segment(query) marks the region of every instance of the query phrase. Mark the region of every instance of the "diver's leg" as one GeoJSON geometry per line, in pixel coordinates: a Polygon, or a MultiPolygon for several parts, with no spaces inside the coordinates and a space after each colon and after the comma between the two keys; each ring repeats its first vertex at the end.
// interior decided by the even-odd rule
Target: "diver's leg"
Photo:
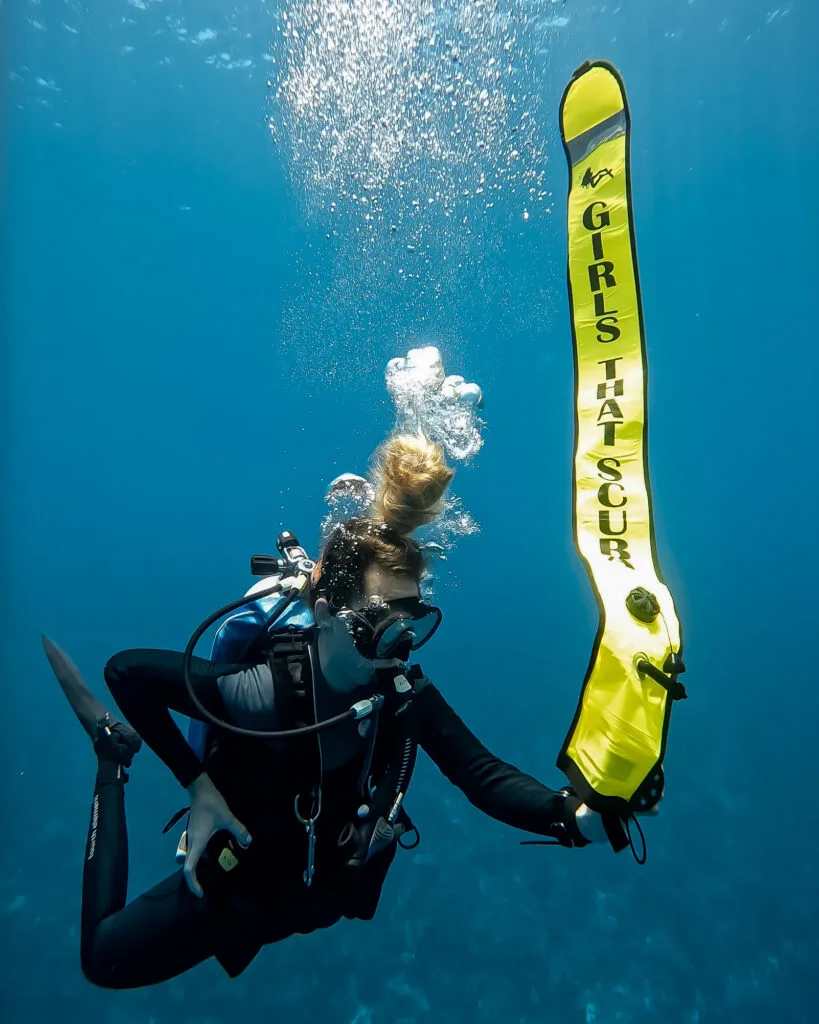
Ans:
{"type": "Polygon", "coordinates": [[[125,813],[124,787],[128,777],[122,765],[98,741],[97,746],[99,760],[84,867],[81,930],[81,962],[83,972],[88,980],[101,987],[123,989],[155,984],[180,974],[213,955],[216,947],[217,931],[212,915],[206,912],[205,902],[192,894],[184,883],[181,870],[126,906],[128,871],[128,842],[125,813]]]}
{"type": "Polygon", "coordinates": [[[126,907],[128,872],[128,842],[125,812],[124,789],[128,776],[126,771],[142,744],[139,735],[126,725],[115,721],[86,685],[74,662],[54,643],[43,636],[43,645],[51,666],[78,720],[94,743],[98,764],[84,865],[81,922],[81,961],[83,972],[90,981],[103,987],[124,988],[151,984],[174,977],[210,956],[214,950],[214,930],[203,904],[186,889],[180,870],[175,876],[126,907]]]}
{"type": "Polygon", "coordinates": [[[90,980],[100,983],[93,968],[95,944],[100,923],[108,916],[122,909],[126,902],[128,870],[128,847],[124,795],[124,785],[128,778],[122,765],[113,760],[99,759],[83,871],[83,892],[81,916],[81,962],[83,971],[90,980]]]}
{"type": "Polygon", "coordinates": [[[82,968],[86,978],[95,985],[110,989],[128,989],[154,985],[178,976],[215,955],[220,931],[216,916],[208,912],[206,901],[195,897],[186,886],[181,868],[161,883],[97,923],[95,927],[86,929],[85,913],[83,923],[82,968]]]}
{"type": "MultiPolygon", "coordinates": [[[[55,644],[44,636],[43,643],[49,662],[80,723],[93,741],[98,764],[84,866],[81,923],[81,966],[88,980],[102,987],[122,989],[153,985],[178,975],[216,954],[231,977],[241,972],[264,941],[255,941],[245,926],[241,944],[232,935],[225,939],[224,912],[190,892],[180,869],[163,882],[127,905],[128,849],[124,793],[128,769],[143,740],[131,727],[115,721],[86,685],[74,662],[55,644]]],[[[206,665],[209,682],[212,669],[206,665]]]]}

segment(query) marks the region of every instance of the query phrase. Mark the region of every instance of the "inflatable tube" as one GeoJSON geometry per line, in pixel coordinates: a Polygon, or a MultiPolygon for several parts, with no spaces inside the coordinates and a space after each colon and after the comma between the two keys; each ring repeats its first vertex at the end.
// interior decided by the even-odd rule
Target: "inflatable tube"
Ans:
{"type": "Polygon", "coordinates": [[[587,569],[598,603],[601,619],[577,709],[557,762],[579,795],[594,810],[627,818],[632,812],[650,810],[661,798],[664,785],[663,766],[672,704],[686,694],[676,675],[682,671],[680,626],[672,597],[662,580],[657,561],[652,515],[647,438],[647,361],[632,215],[629,158],[630,117],[622,80],[613,66],[599,60],[579,67],[562,95],[560,125],[570,176],[568,199],[568,279],[574,349],[576,410],[573,480],[573,526],[576,547],[587,569]]]}

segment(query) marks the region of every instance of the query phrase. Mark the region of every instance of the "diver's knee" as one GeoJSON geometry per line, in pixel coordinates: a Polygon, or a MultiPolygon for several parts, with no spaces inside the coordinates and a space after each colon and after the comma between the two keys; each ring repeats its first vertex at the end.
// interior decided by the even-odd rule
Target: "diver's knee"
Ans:
{"type": "Polygon", "coordinates": [[[114,966],[104,955],[100,955],[95,949],[89,952],[84,951],[81,955],[81,966],[82,972],[87,981],[97,987],[105,989],[116,989],[124,987],[117,982],[114,966]]]}
{"type": "Polygon", "coordinates": [[[127,680],[133,672],[136,661],[134,657],[135,651],[124,650],[114,654],[107,662],[104,669],[104,677],[109,690],[127,680]]]}

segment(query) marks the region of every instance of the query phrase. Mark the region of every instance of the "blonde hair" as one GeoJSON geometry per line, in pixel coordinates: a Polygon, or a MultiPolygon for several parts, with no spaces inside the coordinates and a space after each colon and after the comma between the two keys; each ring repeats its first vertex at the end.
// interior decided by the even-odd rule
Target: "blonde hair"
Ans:
{"type": "Polygon", "coordinates": [[[419,581],[423,570],[423,554],[418,543],[411,535],[414,529],[435,519],[443,508],[443,496],[455,472],[447,466],[443,449],[422,435],[400,434],[391,437],[376,451],[374,469],[376,494],[369,516],[354,517],[339,525],[327,540],[314,574],[313,597],[326,597],[331,605],[342,607],[364,594],[364,572],[372,563],[393,574],[419,581]]]}
{"type": "Polygon", "coordinates": [[[376,452],[374,469],[376,494],[371,511],[373,521],[384,523],[401,536],[408,536],[418,527],[432,522],[443,510],[443,496],[455,473],[446,463],[444,450],[422,434],[396,434],[387,439],[376,452]]]}

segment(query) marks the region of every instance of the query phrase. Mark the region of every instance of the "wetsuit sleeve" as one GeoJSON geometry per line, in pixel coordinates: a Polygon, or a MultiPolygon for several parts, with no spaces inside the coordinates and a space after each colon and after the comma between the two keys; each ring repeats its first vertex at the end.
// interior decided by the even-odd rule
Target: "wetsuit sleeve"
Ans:
{"type": "Polygon", "coordinates": [[[416,708],[419,744],[448,779],[461,790],[475,807],[497,820],[516,828],[541,835],[555,835],[555,827],[564,826],[573,845],[582,846],[587,845],[577,826],[575,816],[580,803],[575,797],[551,790],[533,778],[490,753],[458,716],[434,685],[426,679],[416,686],[416,708]]]}
{"type": "MultiPolygon", "coordinates": [[[[183,680],[183,653],[163,650],[130,650],[119,653],[110,659],[105,668],[106,683],[124,716],[145,742],[173,773],[183,787],[188,787],[203,771],[202,764],[171,716],[171,710],[201,721],[203,717],[191,700],[183,680]]],[[[190,678],[194,692],[205,708],[217,717],[232,721],[221,695],[218,678],[243,666],[219,664],[199,658],[192,658],[190,678]]]]}

